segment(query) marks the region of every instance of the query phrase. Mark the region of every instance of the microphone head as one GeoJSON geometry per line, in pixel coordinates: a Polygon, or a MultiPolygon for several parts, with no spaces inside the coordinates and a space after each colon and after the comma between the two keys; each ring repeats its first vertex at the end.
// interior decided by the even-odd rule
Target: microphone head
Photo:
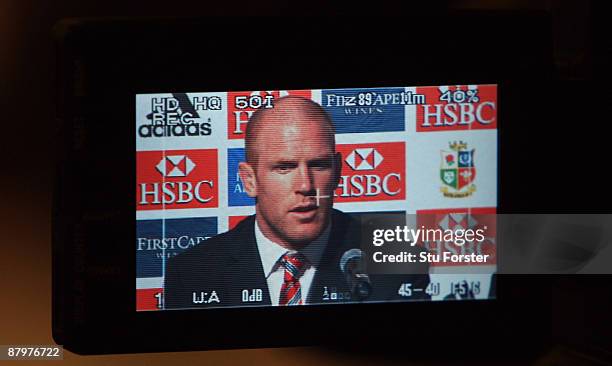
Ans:
{"type": "Polygon", "coordinates": [[[346,273],[348,263],[355,260],[358,263],[362,260],[363,256],[363,251],[359,249],[355,248],[352,249],[348,250],[347,250],[342,256],[340,260],[340,268],[343,273],[346,273]]]}

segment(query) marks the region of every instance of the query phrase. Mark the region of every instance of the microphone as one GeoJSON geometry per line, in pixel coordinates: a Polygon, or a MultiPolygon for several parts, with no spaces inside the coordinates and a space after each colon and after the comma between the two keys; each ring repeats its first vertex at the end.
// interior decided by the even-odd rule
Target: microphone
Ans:
{"type": "Polygon", "coordinates": [[[340,259],[340,268],[345,277],[345,278],[354,297],[359,300],[363,300],[370,296],[372,288],[369,277],[364,268],[363,253],[360,249],[354,248],[345,252],[340,259]]]}

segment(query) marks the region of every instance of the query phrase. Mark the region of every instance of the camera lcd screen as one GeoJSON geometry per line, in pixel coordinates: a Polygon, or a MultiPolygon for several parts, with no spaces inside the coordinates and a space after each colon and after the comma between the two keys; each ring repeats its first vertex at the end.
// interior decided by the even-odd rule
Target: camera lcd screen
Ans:
{"type": "Polygon", "coordinates": [[[494,277],[497,260],[495,215],[498,204],[498,148],[497,85],[467,85],[325,89],[136,94],[136,311],[152,311],[175,309],[266,306],[337,305],[354,303],[493,299],[495,295],[494,277]]]}

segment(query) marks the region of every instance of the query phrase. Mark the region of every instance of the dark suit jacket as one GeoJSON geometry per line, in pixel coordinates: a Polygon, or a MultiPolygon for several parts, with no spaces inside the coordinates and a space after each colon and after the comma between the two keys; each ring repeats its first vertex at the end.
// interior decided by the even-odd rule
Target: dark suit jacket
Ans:
{"type": "MultiPolygon", "coordinates": [[[[169,260],[167,266],[164,292],[165,308],[183,308],[228,306],[271,305],[268,287],[256,242],[254,229],[255,215],[244,220],[231,230],[211,238],[169,260]],[[256,293],[255,289],[260,289],[261,299],[253,296],[254,301],[243,301],[244,289],[249,294],[256,293]],[[194,303],[194,291],[197,301],[204,299],[204,302],[194,303]]],[[[351,299],[349,286],[339,266],[340,258],[348,249],[360,247],[360,224],[341,211],[333,210],[330,237],[321,259],[306,299],[307,304],[320,304],[350,302],[355,302],[355,298],[351,299]]],[[[415,287],[425,288],[429,282],[428,274],[396,275],[369,275],[373,290],[366,301],[413,300],[417,299],[426,300],[430,298],[425,292],[415,293],[410,298],[399,296],[398,291],[401,284],[409,282],[415,287]]]]}

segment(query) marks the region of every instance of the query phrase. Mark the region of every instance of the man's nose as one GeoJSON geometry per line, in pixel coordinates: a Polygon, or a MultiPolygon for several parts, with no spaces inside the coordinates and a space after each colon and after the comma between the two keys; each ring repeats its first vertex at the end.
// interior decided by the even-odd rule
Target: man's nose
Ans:
{"type": "Polygon", "coordinates": [[[297,192],[306,195],[310,195],[314,194],[315,187],[314,186],[313,175],[311,170],[308,166],[304,165],[300,165],[297,170],[296,182],[295,183],[297,192]]]}

